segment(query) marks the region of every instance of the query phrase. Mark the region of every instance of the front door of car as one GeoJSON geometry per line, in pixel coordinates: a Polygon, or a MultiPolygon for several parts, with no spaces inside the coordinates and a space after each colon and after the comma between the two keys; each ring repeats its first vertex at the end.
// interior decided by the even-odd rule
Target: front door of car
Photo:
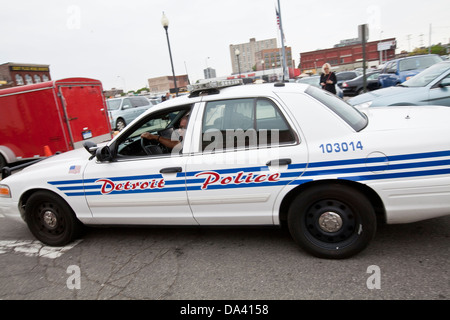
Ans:
{"type": "MultiPolygon", "coordinates": [[[[86,199],[94,218],[97,218],[99,223],[110,224],[166,224],[188,225],[196,224],[189,206],[186,191],[185,180],[182,174],[185,170],[186,156],[181,152],[174,154],[156,141],[150,141],[141,137],[142,133],[147,132],[160,136],[170,137],[170,133],[176,130],[183,114],[189,111],[190,105],[168,110],[156,112],[143,118],[139,122],[128,128],[109,145],[100,149],[104,153],[111,154],[110,161],[101,161],[91,160],[84,173],[84,184],[86,199]]],[[[188,126],[186,137],[190,135],[188,126]]]]}
{"type": "Polygon", "coordinates": [[[121,118],[124,118],[125,122],[125,124],[129,124],[136,116],[135,112],[136,110],[133,106],[131,101],[129,98],[125,98],[122,103],[121,111],[122,109],[122,111],[120,115],[121,118]]]}
{"type": "Polygon", "coordinates": [[[282,112],[275,101],[267,98],[244,98],[213,101],[205,102],[201,109],[202,118],[197,122],[193,136],[199,140],[194,144],[200,148],[189,157],[186,170],[186,183],[190,206],[197,222],[201,225],[230,224],[273,224],[274,203],[281,190],[304,171],[307,158],[306,144],[301,142],[286,114],[282,112]]]}

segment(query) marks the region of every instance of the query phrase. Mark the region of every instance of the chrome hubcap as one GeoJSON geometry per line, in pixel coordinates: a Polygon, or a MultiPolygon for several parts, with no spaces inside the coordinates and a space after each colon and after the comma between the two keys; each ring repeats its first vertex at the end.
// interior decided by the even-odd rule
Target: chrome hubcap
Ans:
{"type": "Polygon", "coordinates": [[[320,227],[323,231],[331,233],[336,232],[340,230],[343,224],[343,223],[342,219],[340,215],[334,212],[328,212],[330,211],[323,213],[319,218],[319,225],[320,227]]]}
{"type": "Polygon", "coordinates": [[[57,224],[57,218],[55,214],[51,211],[48,210],[44,212],[43,216],[43,220],[48,229],[52,229],[56,228],[57,224]]]}

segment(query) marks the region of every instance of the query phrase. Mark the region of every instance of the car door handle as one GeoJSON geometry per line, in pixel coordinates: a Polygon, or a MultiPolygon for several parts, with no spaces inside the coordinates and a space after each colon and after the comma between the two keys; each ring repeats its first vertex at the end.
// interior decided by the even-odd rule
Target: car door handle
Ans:
{"type": "Polygon", "coordinates": [[[168,168],[164,168],[160,170],[160,173],[175,173],[182,172],[182,168],[180,167],[166,167],[168,168]]]}
{"type": "Polygon", "coordinates": [[[268,161],[266,164],[267,166],[278,165],[288,165],[292,163],[292,160],[289,158],[283,158],[285,159],[280,159],[268,161]]]}

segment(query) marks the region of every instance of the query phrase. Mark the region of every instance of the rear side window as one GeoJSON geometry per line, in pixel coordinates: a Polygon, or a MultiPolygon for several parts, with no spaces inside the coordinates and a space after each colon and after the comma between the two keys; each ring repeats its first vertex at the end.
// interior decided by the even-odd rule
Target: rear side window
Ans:
{"type": "Polygon", "coordinates": [[[133,107],[148,106],[150,103],[148,99],[144,97],[132,97],[130,99],[132,103],[133,107]]]}
{"type": "Polygon", "coordinates": [[[295,135],[291,129],[283,116],[273,102],[267,99],[257,98],[251,98],[247,99],[233,99],[208,102],[205,109],[202,126],[202,149],[204,152],[209,151],[227,149],[233,149],[253,147],[263,147],[294,143],[296,142],[295,135]]]}
{"type": "Polygon", "coordinates": [[[323,104],[345,121],[348,124],[357,132],[361,130],[366,127],[368,121],[365,115],[356,109],[334,95],[324,90],[314,87],[310,86],[305,92],[323,104]]]}

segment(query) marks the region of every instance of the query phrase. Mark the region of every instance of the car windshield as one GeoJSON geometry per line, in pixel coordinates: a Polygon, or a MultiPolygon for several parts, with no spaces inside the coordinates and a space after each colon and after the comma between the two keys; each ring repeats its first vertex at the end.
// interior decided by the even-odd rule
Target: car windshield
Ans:
{"type": "Polygon", "coordinates": [[[435,79],[445,72],[447,72],[450,68],[450,63],[437,63],[439,64],[435,64],[427,69],[418,74],[412,78],[406,81],[402,84],[402,86],[413,87],[422,87],[426,86],[435,79]]]}
{"type": "Polygon", "coordinates": [[[116,99],[114,100],[107,100],[107,109],[110,111],[114,110],[118,110],[120,108],[121,100],[122,99],[116,99]]]}
{"type": "Polygon", "coordinates": [[[324,90],[310,86],[305,92],[322,103],[335,113],[351,126],[356,132],[360,131],[367,126],[368,121],[365,115],[344,101],[338,98],[334,95],[324,90]]]}

